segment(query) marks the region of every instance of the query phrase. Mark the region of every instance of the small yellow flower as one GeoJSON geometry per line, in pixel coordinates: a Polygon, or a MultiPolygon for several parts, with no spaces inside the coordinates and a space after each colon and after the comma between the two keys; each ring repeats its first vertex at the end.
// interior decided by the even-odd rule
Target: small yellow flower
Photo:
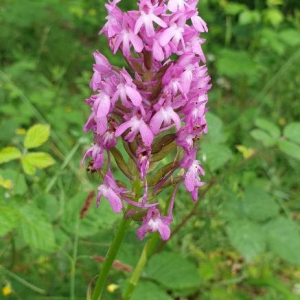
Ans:
{"type": "Polygon", "coordinates": [[[26,133],[26,129],[23,128],[19,128],[15,130],[15,133],[18,135],[25,135],[26,133]]]}
{"type": "Polygon", "coordinates": [[[68,106],[65,108],[66,112],[66,113],[70,113],[72,110],[73,109],[69,106],[68,106]]]}
{"type": "Polygon", "coordinates": [[[115,284],[111,284],[107,286],[107,291],[111,293],[115,292],[119,287],[119,286],[115,284]]]}
{"type": "Polygon", "coordinates": [[[12,181],[10,180],[4,180],[4,179],[0,174],[0,186],[4,187],[6,189],[12,189],[12,181]]]}
{"type": "Polygon", "coordinates": [[[248,148],[243,145],[237,145],[236,148],[241,154],[242,152],[242,154],[244,158],[244,159],[248,159],[249,158],[255,154],[255,150],[251,148],[248,148]]]}
{"type": "Polygon", "coordinates": [[[6,284],[2,289],[2,294],[3,296],[7,296],[11,294],[12,292],[11,286],[8,284],[6,284]]]}

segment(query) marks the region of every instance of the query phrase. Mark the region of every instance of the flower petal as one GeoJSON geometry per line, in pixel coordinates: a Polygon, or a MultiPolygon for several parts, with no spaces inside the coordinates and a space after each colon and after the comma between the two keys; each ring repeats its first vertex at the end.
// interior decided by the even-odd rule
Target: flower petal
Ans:
{"type": "Polygon", "coordinates": [[[131,121],[132,120],[128,121],[120,125],[117,129],[115,133],[115,136],[118,137],[124,133],[127,129],[131,127],[131,121]]]}
{"type": "Polygon", "coordinates": [[[161,237],[164,241],[169,239],[170,237],[171,232],[169,226],[165,224],[162,221],[158,228],[159,234],[160,232],[161,237]]]}
{"type": "Polygon", "coordinates": [[[112,208],[115,213],[119,213],[122,210],[123,206],[121,199],[118,196],[113,190],[109,188],[108,192],[107,193],[107,199],[109,202],[112,208]]]}
{"type": "Polygon", "coordinates": [[[145,145],[146,146],[150,146],[152,143],[154,138],[153,135],[152,131],[149,128],[144,122],[142,122],[139,129],[142,139],[145,145]]]}
{"type": "Polygon", "coordinates": [[[137,231],[137,235],[140,240],[144,240],[143,239],[147,233],[148,233],[150,229],[148,224],[143,224],[137,231]]]}
{"type": "Polygon", "coordinates": [[[136,52],[140,53],[140,51],[141,53],[144,47],[143,41],[136,35],[132,32],[130,32],[129,35],[130,42],[131,42],[136,52]]]}
{"type": "Polygon", "coordinates": [[[142,101],[142,97],[138,91],[130,86],[127,85],[125,88],[125,90],[127,95],[135,106],[140,106],[140,105],[142,101]]]}

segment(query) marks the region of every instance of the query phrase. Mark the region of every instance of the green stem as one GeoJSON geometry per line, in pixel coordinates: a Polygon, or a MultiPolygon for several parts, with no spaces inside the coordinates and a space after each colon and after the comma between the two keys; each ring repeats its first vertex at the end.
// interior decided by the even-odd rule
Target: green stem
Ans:
{"type": "Polygon", "coordinates": [[[73,248],[73,253],[71,265],[71,269],[70,284],[70,298],[71,300],[75,300],[75,283],[76,269],[76,265],[78,250],[79,229],[78,221],[75,227],[75,236],[73,248]]]}
{"type": "Polygon", "coordinates": [[[96,282],[96,283],[95,287],[93,291],[91,300],[97,300],[101,299],[101,297],[107,277],[120,247],[125,235],[126,231],[131,223],[131,219],[124,216],[121,222],[117,232],[111,245],[107,253],[102,269],[96,282]]]}
{"type": "MultiPolygon", "coordinates": [[[[130,210],[132,207],[129,205],[125,213],[114,238],[106,255],[102,268],[98,277],[90,300],[100,300],[102,295],[107,277],[115,259],[124,238],[125,234],[131,223],[132,219],[126,217],[126,212],[130,210]]],[[[135,195],[136,202],[138,200],[140,195],[141,189],[141,182],[137,177],[132,183],[132,189],[135,195]]]]}
{"type": "Polygon", "coordinates": [[[159,240],[159,234],[157,233],[156,232],[146,244],[143,249],[142,253],[136,266],[133,272],[126,290],[123,300],[128,300],[130,299],[135,288],[139,280],[148,259],[153,252],[153,251],[157,244],[159,240]]]}
{"type": "Polygon", "coordinates": [[[20,277],[6,269],[0,266],[0,272],[2,268],[3,269],[5,273],[23,285],[36,292],[42,294],[46,294],[46,291],[32,284],[20,277]]]}
{"type": "MultiPolygon", "coordinates": [[[[144,268],[149,258],[153,253],[160,239],[160,236],[158,232],[157,232],[152,235],[152,237],[148,241],[144,247],[142,253],[129,281],[129,283],[125,292],[125,295],[123,300],[128,300],[130,299],[135,288],[140,278],[144,268]]],[[[164,212],[164,215],[168,215],[169,208],[172,198],[173,193],[172,194],[167,201],[164,212]]],[[[175,186],[173,192],[174,192],[176,188],[175,186]]]]}

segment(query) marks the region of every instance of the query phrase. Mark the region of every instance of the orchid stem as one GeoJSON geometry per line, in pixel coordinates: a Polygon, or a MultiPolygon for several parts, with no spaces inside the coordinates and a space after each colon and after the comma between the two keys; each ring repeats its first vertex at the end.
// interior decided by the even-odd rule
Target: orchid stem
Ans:
{"type": "MultiPolygon", "coordinates": [[[[157,232],[152,235],[152,236],[147,242],[144,247],[138,262],[135,268],[132,273],[129,283],[125,292],[125,296],[124,296],[123,300],[128,300],[130,299],[135,288],[142,274],[144,268],[149,258],[153,253],[160,239],[159,233],[157,232]]],[[[167,215],[168,213],[170,204],[172,200],[172,195],[168,200],[165,209],[164,214],[167,215]]],[[[176,188],[175,186],[174,191],[176,188]]]]}
{"type": "Polygon", "coordinates": [[[129,283],[125,292],[125,296],[124,296],[123,300],[128,300],[130,299],[135,288],[140,278],[148,259],[153,252],[159,240],[159,234],[155,233],[148,241],[144,247],[142,253],[136,266],[129,281],[129,283]]]}
{"type": "Polygon", "coordinates": [[[104,263],[97,280],[96,283],[95,287],[93,291],[91,300],[100,300],[102,295],[107,277],[115,259],[119,249],[125,236],[125,234],[129,226],[130,226],[131,220],[130,218],[126,218],[125,215],[124,215],[113,241],[107,253],[104,263]]]}
{"type": "MultiPolygon", "coordinates": [[[[94,289],[92,293],[91,300],[100,300],[103,292],[106,280],[108,276],[110,270],[115,260],[117,254],[124,239],[125,234],[131,223],[132,219],[126,217],[126,211],[121,222],[114,238],[107,253],[101,270],[96,282],[94,289]]],[[[141,187],[141,181],[137,179],[133,181],[132,189],[135,194],[136,201],[138,200],[140,195],[141,187]]],[[[127,209],[127,211],[131,209],[131,205],[127,209]]]]}

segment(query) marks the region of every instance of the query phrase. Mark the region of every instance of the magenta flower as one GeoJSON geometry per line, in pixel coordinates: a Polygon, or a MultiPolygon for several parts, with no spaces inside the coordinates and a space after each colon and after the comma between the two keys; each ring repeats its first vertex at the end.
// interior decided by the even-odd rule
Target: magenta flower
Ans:
{"type": "Polygon", "coordinates": [[[181,125],[180,117],[175,113],[171,106],[166,106],[168,107],[161,107],[157,113],[153,116],[150,122],[150,127],[154,135],[159,133],[162,126],[163,125],[166,127],[170,128],[171,123],[173,122],[177,129],[178,130],[180,129],[181,125]]]}
{"type": "Polygon", "coordinates": [[[129,107],[132,105],[139,107],[142,101],[142,97],[138,91],[132,80],[132,79],[125,69],[124,69],[119,73],[123,76],[121,76],[121,81],[116,87],[116,91],[113,95],[112,99],[114,102],[118,100],[118,98],[120,98],[123,105],[127,107],[129,107]],[[129,98],[130,102],[128,100],[129,98]]]}
{"type": "Polygon", "coordinates": [[[119,0],[112,0],[105,4],[107,12],[106,22],[100,33],[106,36],[112,53],[120,53],[126,62],[127,68],[120,68],[112,65],[104,55],[96,51],[94,55],[93,75],[90,84],[93,94],[86,101],[92,112],[84,127],[84,131],[92,131],[94,136],[94,144],[85,152],[83,160],[88,157],[93,160],[93,168],[99,171],[101,176],[106,173],[103,182],[98,189],[98,205],[101,197],[107,198],[114,212],[118,213],[123,209],[128,217],[135,214],[144,216],[142,225],[138,230],[138,236],[141,240],[147,233],[158,231],[164,241],[170,237],[170,226],[177,190],[182,183],[193,199],[197,201],[199,188],[203,185],[202,179],[205,173],[197,156],[198,147],[197,143],[207,131],[206,117],[208,97],[207,93],[211,87],[202,46],[205,41],[200,35],[208,30],[206,24],[197,11],[198,0],[138,0],[138,10],[123,12],[118,6],[119,0]],[[174,177],[178,183],[173,193],[168,216],[162,214],[155,198],[157,192],[174,185],[174,177]],[[129,192],[125,182],[116,181],[111,171],[111,156],[115,160],[116,164],[134,186],[139,182],[137,191],[129,192]],[[115,149],[119,141],[123,142],[124,152],[115,149]],[[163,165],[165,156],[171,163],[163,165]]]}
{"type": "Polygon", "coordinates": [[[161,8],[157,8],[158,4],[157,3],[154,7],[150,1],[151,0],[141,0],[139,5],[140,7],[140,16],[137,20],[135,24],[134,34],[138,34],[139,33],[141,29],[144,25],[146,33],[148,37],[151,37],[155,35],[155,31],[153,23],[154,22],[163,28],[167,27],[167,24],[160,18],[156,15],[162,12],[161,8]]]}
{"type": "Polygon", "coordinates": [[[124,15],[122,24],[121,28],[123,29],[118,33],[117,33],[113,40],[110,41],[113,49],[113,53],[116,53],[121,46],[123,54],[126,58],[130,56],[130,48],[132,45],[134,49],[138,54],[142,51],[144,46],[141,38],[135,34],[131,28],[132,28],[128,23],[129,20],[127,16],[124,15]]]}
{"type": "Polygon", "coordinates": [[[172,12],[174,13],[178,11],[179,10],[183,10],[188,1],[186,0],[169,0],[168,5],[168,9],[172,12]]]}
{"type": "Polygon", "coordinates": [[[125,140],[126,140],[131,143],[139,132],[140,134],[145,146],[149,146],[152,144],[153,138],[153,134],[143,119],[138,117],[139,116],[133,116],[129,121],[125,122],[118,127],[116,131],[115,136],[117,137],[123,134],[126,130],[130,128],[131,129],[129,133],[125,136],[125,140]]]}
{"type": "Polygon", "coordinates": [[[96,169],[94,170],[101,168],[105,160],[105,156],[104,155],[103,150],[100,145],[94,144],[85,152],[81,164],[83,164],[86,158],[87,157],[91,157],[93,160],[93,169],[96,169]]]}
{"type": "Polygon", "coordinates": [[[170,231],[169,224],[171,223],[172,219],[168,217],[161,216],[160,211],[154,207],[153,207],[148,210],[147,214],[144,218],[143,221],[143,225],[137,230],[137,234],[140,240],[142,240],[147,233],[150,232],[154,232],[158,231],[160,234],[162,239],[164,240],[168,240],[170,236],[170,231]]]}
{"type": "Polygon", "coordinates": [[[115,213],[119,213],[122,210],[123,206],[121,198],[122,198],[122,194],[126,193],[126,191],[124,188],[120,188],[117,184],[112,175],[111,170],[110,172],[109,170],[104,179],[103,184],[101,184],[98,188],[99,194],[98,192],[97,201],[97,207],[99,204],[102,196],[108,200],[112,208],[115,213]]]}

